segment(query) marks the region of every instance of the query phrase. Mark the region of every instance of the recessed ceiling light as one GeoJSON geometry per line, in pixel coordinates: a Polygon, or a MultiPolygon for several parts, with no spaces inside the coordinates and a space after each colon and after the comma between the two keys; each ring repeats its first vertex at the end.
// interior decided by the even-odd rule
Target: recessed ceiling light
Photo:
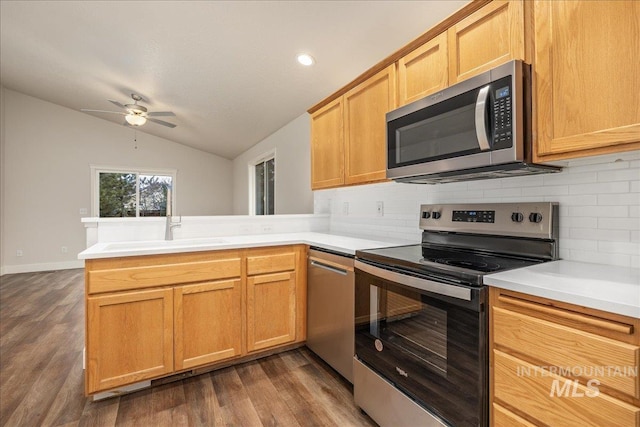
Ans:
{"type": "Polygon", "coordinates": [[[310,66],[314,64],[315,60],[311,55],[304,53],[297,55],[297,59],[299,63],[305,66],[310,66]]]}

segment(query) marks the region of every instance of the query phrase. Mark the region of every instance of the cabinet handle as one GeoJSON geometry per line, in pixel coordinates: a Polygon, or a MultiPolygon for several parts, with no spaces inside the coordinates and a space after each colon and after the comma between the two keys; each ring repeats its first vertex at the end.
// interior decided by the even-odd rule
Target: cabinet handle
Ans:
{"type": "Polygon", "coordinates": [[[339,274],[347,276],[347,271],[341,268],[337,268],[317,261],[313,260],[310,261],[311,266],[317,267],[320,268],[339,274]]]}
{"type": "Polygon", "coordinates": [[[343,265],[335,262],[319,258],[312,256],[308,257],[312,265],[320,267],[328,266],[341,271],[341,272],[345,273],[349,271],[353,272],[353,267],[347,265],[343,265]]]}
{"type": "Polygon", "coordinates": [[[513,297],[504,295],[498,295],[498,301],[502,303],[533,310],[563,319],[587,324],[591,326],[615,332],[629,335],[633,334],[633,325],[624,324],[595,317],[588,315],[572,312],[546,306],[538,303],[530,302],[513,297]]]}

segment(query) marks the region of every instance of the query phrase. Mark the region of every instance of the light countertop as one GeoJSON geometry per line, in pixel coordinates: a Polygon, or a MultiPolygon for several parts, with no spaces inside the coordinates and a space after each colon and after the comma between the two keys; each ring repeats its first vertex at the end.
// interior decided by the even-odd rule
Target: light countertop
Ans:
{"type": "Polygon", "coordinates": [[[484,281],[487,285],[592,308],[636,318],[640,318],[640,269],[559,260],[529,267],[497,273],[485,276],[484,281]]]}
{"type": "Polygon", "coordinates": [[[319,247],[354,256],[356,250],[395,246],[413,243],[399,240],[384,241],[314,232],[300,232],[298,233],[282,233],[217,237],[197,239],[183,239],[168,241],[159,240],[151,241],[109,242],[95,244],[77,255],[79,259],[90,259],[159,254],[245,248],[250,247],[260,247],[295,244],[305,244],[319,247]]]}

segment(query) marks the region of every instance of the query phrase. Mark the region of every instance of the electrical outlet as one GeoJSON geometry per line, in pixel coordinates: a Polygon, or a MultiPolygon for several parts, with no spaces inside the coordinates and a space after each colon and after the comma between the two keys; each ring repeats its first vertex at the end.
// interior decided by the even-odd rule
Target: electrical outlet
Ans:
{"type": "Polygon", "coordinates": [[[87,215],[88,213],[88,212],[87,208],[80,208],[79,210],[79,214],[82,215],[87,215]]]}
{"type": "Polygon", "coordinates": [[[23,255],[23,251],[21,249],[17,249],[19,250],[16,250],[16,256],[18,257],[22,257],[23,255]]]}
{"type": "Polygon", "coordinates": [[[377,216],[383,216],[384,214],[384,203],[383,201],[380,201],[376,202],[376,210],[377,216]]]}
{"type": "Polygon", "coordinates": [[[68,248],[65,246],[61,246],[61,252],[64,253],[68,253],[68,248]]]}
{"type": "Polygon", "coordinates": [[[342,208],[343,215],[348,215],[349,213],[349,203],[347,202],[343,202],[343,210],[342,208]]]}

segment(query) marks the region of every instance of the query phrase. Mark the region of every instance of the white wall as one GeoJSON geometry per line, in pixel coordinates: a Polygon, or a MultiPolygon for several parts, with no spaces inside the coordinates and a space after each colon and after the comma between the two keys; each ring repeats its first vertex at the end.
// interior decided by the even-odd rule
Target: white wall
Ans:
{"type": "Polygon", "coordinates": [[[76,254],[84,249],[85,232],[80,220],[79,209],[84,208],[91,212],[90,164],[146,168],[177,169],[175,214],[190,215],[223,215],[232,213],[232,161],[137,131],[137,149],[134,148],[134,130],[10,90],[2,88],[4,103],[3,116],[2,197],[4,201],[2,244],[3,253],[2,266],[4,273],[73,267],[77,265],[76,254]],[[23,251],[23,257],[15,256],[18,249],[23,251]],[[60,252],[63,245],[69,249],[67,253],[60,252]]]}
{"type": "Polygon", "coordinates": [[[640,150],[613,155],[570,160],[562,173],[434,185],[386,183],[318,191],[314,192],[315,213],[330,213],[330,232],[385,237],[391,236],[417,242],[421,239],[418,224],[419,205],[430,203],[464,203],[538,201],[557,201],[560,206],[560,255],[562,259],[640,268],[640,150]],[[377,217],[376,211],[376,201],[384,202],[384,217],[377,217]],[[348,203],[348,214],[344,214],[344,203],[348,203]]]}
{"type": "Polygon", "coordinates": [[[276,193],[275,206],[276,214],[297,214],[313,212],[313,194],[311,190],[310,179],[310,120],[308,114],[304,113],[233,160],[233,213],[240,215],[249,214],[249,177],[248,166],[253,160],[275,148],[276,152],[275,170],[276,178],[276,193]]]}

